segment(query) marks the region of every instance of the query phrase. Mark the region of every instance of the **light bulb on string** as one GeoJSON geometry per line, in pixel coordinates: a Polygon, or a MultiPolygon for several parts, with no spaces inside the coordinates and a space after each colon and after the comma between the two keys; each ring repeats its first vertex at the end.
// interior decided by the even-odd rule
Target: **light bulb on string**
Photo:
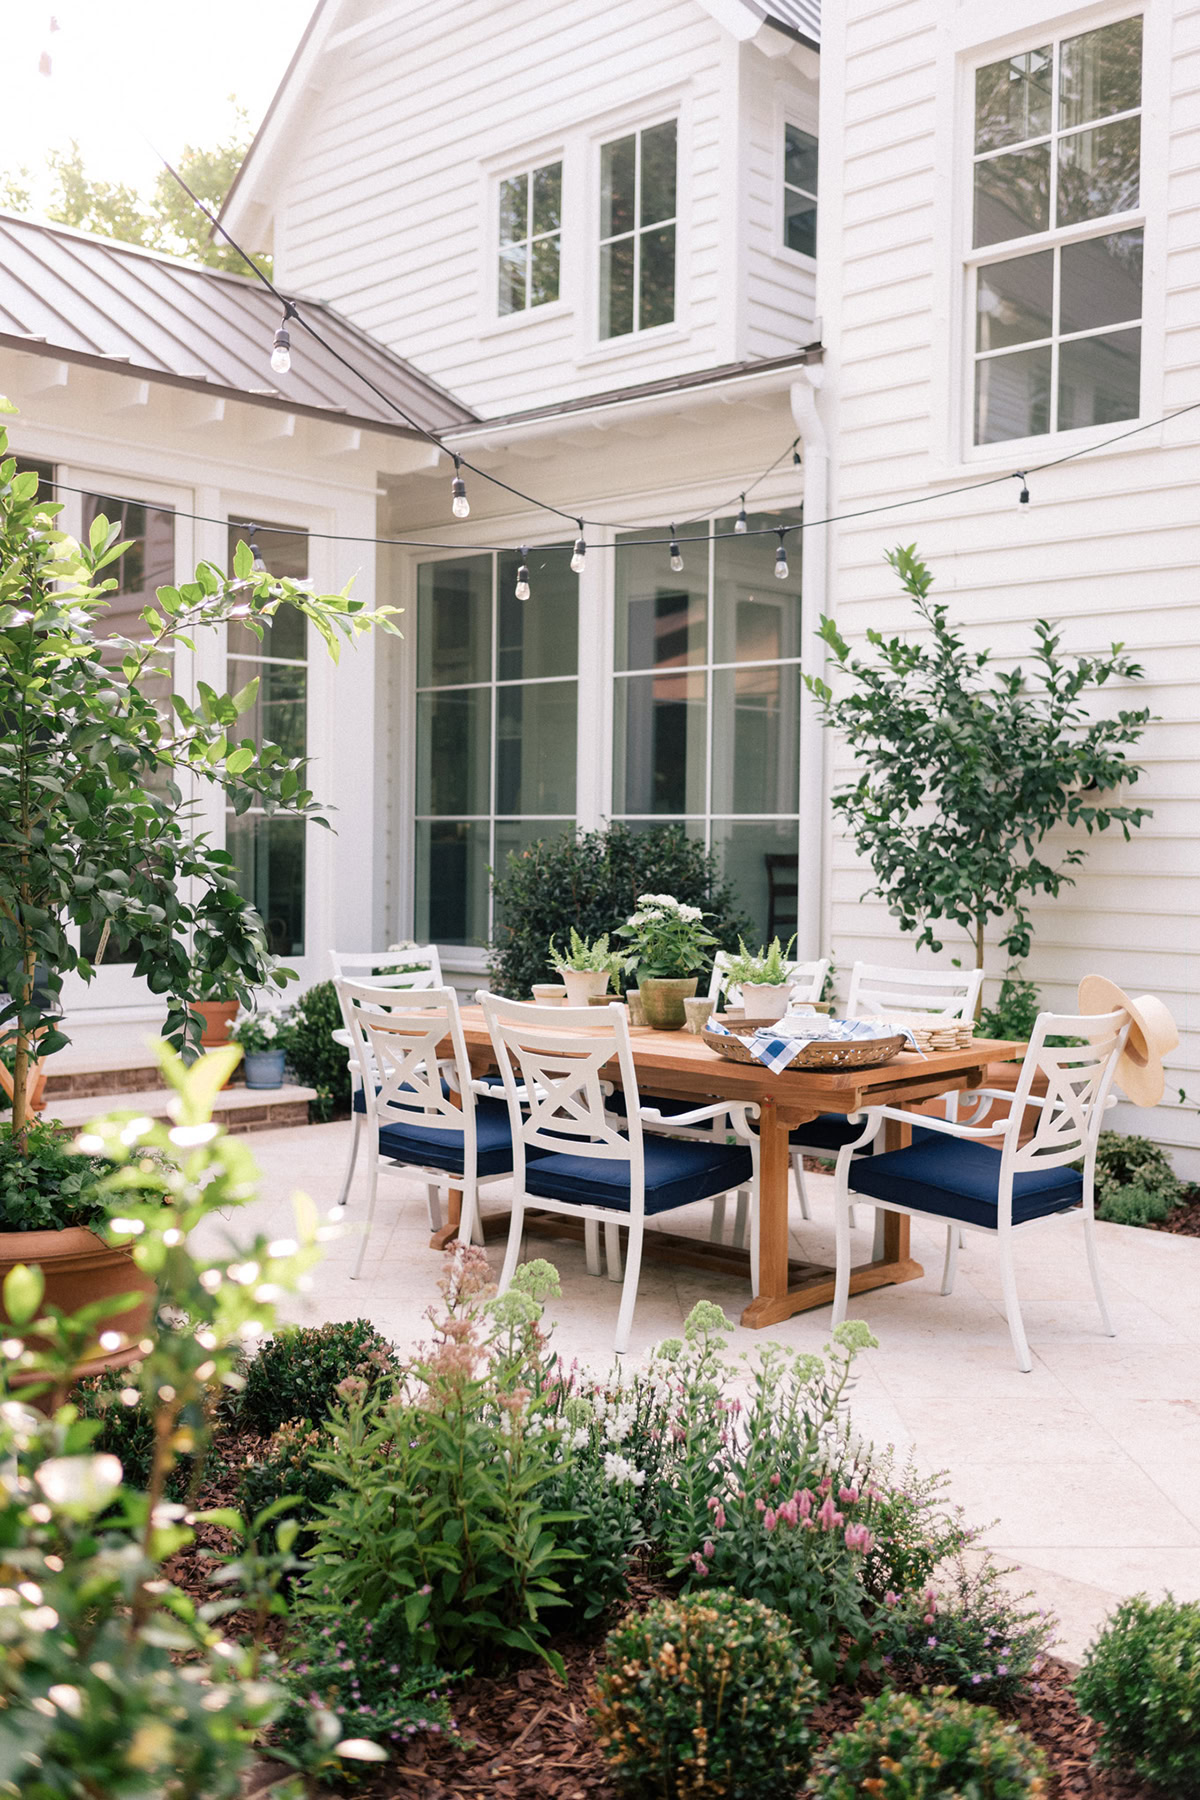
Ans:
{"type": "Polygon", "coordinates": [[[518,552],[519,560],[516,583],[514,591],[515,597],[519,602],[525,602],[529,600],[531,594],[527,561],[529,552],[527,546],[521,546],[518,552]]]}
{"type": "Polygon", "coordinates": [[[252,523],[249,527],[249,546],[252,556],[252,573],[257,574],[264,574],[268,572],[267,567],[255,538],[256,527],[252,523]]]}
{"type": "Polygon", "coordinates": [[[1019,496],[1019,504],[1026,505],[1030,504],[1030,494],[1027,482],[1026,471],[1014,472],[1013,479],[1021,482],[1021,490],[1019,496]]]}
{"type": "Polygon", "coordinates": [[[574,543],[570,564],[571,571],[578,574],[584,573],[587,546],[583,534],[583,520],[577,520],[579,535],[574,543]]]}
{"type": "Polygon", "coordinates": [[[466,519],[470,513],[470,505],[461,471],[460,457],[454,456],[454,474],[451,487],[452,503],[452,513],[455,518],[466,519]]]}
{"type": "Polygon", "coordinates": [[[679,543],[676,536],[676,527],[672,523],[669,550],[670,567],[673,573],[682,573],[684,566],[683,559],[679,543]]]}
{"type": "Polygon", "coordinates": [[[285,302],[283,318],[274,335],[270,364],[273,371],[278,374],[287,374],[291,367],[289,320],[297,315],[295,309],[290,302],[285,302]]]}
{"type": "Polygon", "coordinates": [[[778,534],[779,540],[776,554],[774,574],[779,580],[785,580],[790,576],[785,543],[785,530],[781,529],[778,534]]]}
{"type": "Polygon", "coordinates": [[[734,526],[735,533],[740,535],[748,533],[748,520],[745,505],[745,498],[744,493],[740,498],[740,505],[734,526]]]}

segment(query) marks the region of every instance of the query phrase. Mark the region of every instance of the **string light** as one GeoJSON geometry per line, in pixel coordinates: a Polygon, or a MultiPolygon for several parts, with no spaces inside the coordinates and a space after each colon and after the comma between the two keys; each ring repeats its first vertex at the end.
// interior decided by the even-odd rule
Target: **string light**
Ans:
{"type": "Polygon", "coordinates": [[[682,573],[684,566],[682,554],[676,533],[676,527],[673,522],[670,528],[671,535],[669,547],[670,569],[675,573],[682,573]]]}
{"type": "Polygon", "coordinates": [[[1022,485],[1019,497],[1019,504],[1028,505],[1030,501],[1030,494],[1027,482],[1026,472],[1018,471],[1013,474],[1012,479],[1020,481],[1022,485]]]}
{"type": "Polygon", "coordinates": [[[529,553],[527,546],[522,545],[518,551],[519,559],[515,589],[515,598],[520,602],[525,602],[529,600],[531,594],[527,561],[529,553]]]}
{"type": "Polygon", "coordinates": [[[255,540],[256,528],[253,524],[249,526],[249,546],[252,556],[252,571],[256,574],[264,574],[268,572],[265,561],[262,556],[259,546],[255,540]]]}
{"type": "Polygon", "coordinates": [[[742,535],[748,533],[748,521],[745,504],[745,497],[744,492],[740,497],[740,505],[734,526],[735,534],[742,535]]]}
{"type": "Polygon", "coordinates": [[[451,486],[452,503],[451,508],[454,518],[465,519],[470,515],[470,506],[463,477],[461,473],[461,458],[456,454],[453,459],[455,471],[451,486]]]}
{"type": "Polygon", "coordinates": [[[778,531],[779,541],[776,554],[774,574],[780,580],[788,579],[789,571],[785,542],[786,528],[778,531]]]}
{"type": "Polygon", "coordinates": [[[579,533],[574,544],[570,564],[571,571],[578,575],[584,573],[587,546],[583,534],[583,522],[581,518],[577,522],[579,533]]]}
{"type": "Polygon", "coordinates": [[[295,307],[289,302],[285,302],[283,318],[274,335],[270,364],[273,371],[278,374],[287,374],[291,367],[289,320],[298,316],[295,307]]]}

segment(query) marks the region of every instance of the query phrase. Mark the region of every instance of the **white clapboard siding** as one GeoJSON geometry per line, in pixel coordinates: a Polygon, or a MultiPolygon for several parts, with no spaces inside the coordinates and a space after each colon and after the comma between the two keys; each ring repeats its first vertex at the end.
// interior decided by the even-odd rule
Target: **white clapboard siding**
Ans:
{"type": "MultiPolygon", "coordinates": [[[[947,498],[930,498],[975,474],[947,422],[958,406],[967,370],[951,369],[950,313],[960,302],[948,193],[957,177],[966,187],[961,133],[955,133],[952,10],[934,0],[850,0],[827,11],[822,60],[823,238],[817,297],[834,393],[834,510],[904,502],[893,515],[845,523],[831,535],[831,593],[841,631],[858,648],[868,628],[908,630],[912,615],[882,557],[889,545],[916,542],[937,577],[936,589],[973,646],[989,646],[1006,666],[1029,658],[1032,623],[1043,616],[1061,623],[1063,650],[1093,653],[1118,638],[1146,666],[1147,680],[1103,691],[1094,710],[1149,704],[1154,714],[1139,756],[1145,772],[1130,795],[1155,815],[1127,844],[1118,830],[1079,840],[1088,852],[1074,886],[1034,909],[1036,936],[1024,972],[1040,984],[1046,1004],[1067,1009],[1080,976],[1098,969],[1132,992],[1159,992],[1179,1022],[1182,1044],[1170,1060],[1167,1102],[1150,1114],[1122,1106],[1114,1120],[1168,1144],[1183,1172],[1200,1173],[1200,546],[1200,413],[1133,440],[1129,446],[1030,476],[1032,505],[1018,506],[1016,483],[947,498]]],[[[1170,131],[1146,130],[1145,188],[1167,209],[1164,257],[1147,263],[1147,364],[1162,367],[1149,416],[1200,400],[1200,9],[1193,0],[1151,0],[1146,44],[1164,49],[1145,69],[1146,116],[1169,121],[1170,131]]],[[[854,958],[911,963],[915,958],[848,843],[835,833],[829,846],[828,931],[843,988],[854,958]]],[[[973,955],[964,934],[948,927],[941,962],[973,955]]],[[[855,765],[841,746],[829,758],[833,786],[845,781],[855,765]]],[[[1051,436],[1041,454],[1048,460],[1074,444],[1051,436]]],[[[999,976],[1005,959],[990,937],[988,970],[999,976]]],[[[1006,468],[1002,448],[980,473],[1006,468]]],[[[1063,831],[1050,844],[1065,849],[1073,839],[1063,831]]]]}

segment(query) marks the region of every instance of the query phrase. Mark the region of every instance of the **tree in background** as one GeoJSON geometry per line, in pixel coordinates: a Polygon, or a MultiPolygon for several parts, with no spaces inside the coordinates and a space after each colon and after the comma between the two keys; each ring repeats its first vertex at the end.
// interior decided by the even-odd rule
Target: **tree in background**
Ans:
{"type": "Polygon", "coordinates": [[[985,933],[990,920],[1004,920],[999,943],[1013,960],[1028,955],[1032,933],[1030,907],[1036,894],[1058,895],[1087,853],[1078,843],[1060,849],[1046,842],[1055,828],[1082,825],[1089,834],[1119,825],[1126,839],[1151,813],[1112,798],[1138,780],[1141,770],[1124,752],[1143,736],[1150,709],[1120,710],[1111,718],[1091,719],[1083,695],[1115,678],[1140,679],[1145,672],[1114,642],[1109,655],[1060,657],[1060,634],[1044,620],[1034,626],[1033,668],[996,669],[989,649],[970,651],[948,621],[948,607],[928,598],[934,578],[911,545],[886,553],[926,629],[914,640],[867,631],[874,658],[855,657],[830,618],[822,618],[820,633],[845,684],[838,696],[820,678],[804,677],[828,725],[841,734],[862,769],[856,780],[833,795],[833,807],[875,873],[875,888],[905,932],[918,931],[917,944],[941,951],[939,932],[947,923],[962,927],[973,939],[975,968],[983,968],[985,933]]]}
{"type": "MultiPolygon", "coordinates": [[[[127,184],[94,178],[87,173],[78,143],[72,140],[67,149],[50,152],[48,160],[55,184],[53,197],[45,209],[46,218],[87,232],[198,261],[215,268],[244,275],[249,273],[242,258],[220,239],[211,239],[209,223],[166,169],[160,170],[149,198],[127,184]]],[[[230,95],[233,120],[223,140],[210,149],[186,145],[176,164],[182,177],[211,210],[218,211],[248,151],[253,134],[246,110],[230,95]]],[[[0,204],[23,214],[34,210],[30,170],[24,169],[0,177],[0,204]]],[[[265,273],[271,273],[271,257],[259,254],[254,260],[265,273]]]]}

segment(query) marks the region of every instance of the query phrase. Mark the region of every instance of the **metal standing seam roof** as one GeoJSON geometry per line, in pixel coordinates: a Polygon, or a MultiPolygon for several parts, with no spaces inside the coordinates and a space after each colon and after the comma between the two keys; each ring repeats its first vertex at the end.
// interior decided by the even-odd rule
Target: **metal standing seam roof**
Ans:
{"type": "Polygon", "coordinates": [[[819,49],[821,24],[821,0],[748,0],[770,23],[780,26],[814,49],[819,49]]]}
{"type": "MultiPolygon", "coordinates": [[[[280,321],[280,305],[259,282],[71,229],[0,212],[0,345],[121,371],[281,410],[335,416],[342,422],[410,436],[411,428],[294,321],[291,327],[293,363],[288,375],[275,375],[269,361],[273,334],[280,321]]],[[[476,419],[470,409],[323,303],[293,295],[322,336],[389,394],[425,429],[438,432],[476,419]]]]}

